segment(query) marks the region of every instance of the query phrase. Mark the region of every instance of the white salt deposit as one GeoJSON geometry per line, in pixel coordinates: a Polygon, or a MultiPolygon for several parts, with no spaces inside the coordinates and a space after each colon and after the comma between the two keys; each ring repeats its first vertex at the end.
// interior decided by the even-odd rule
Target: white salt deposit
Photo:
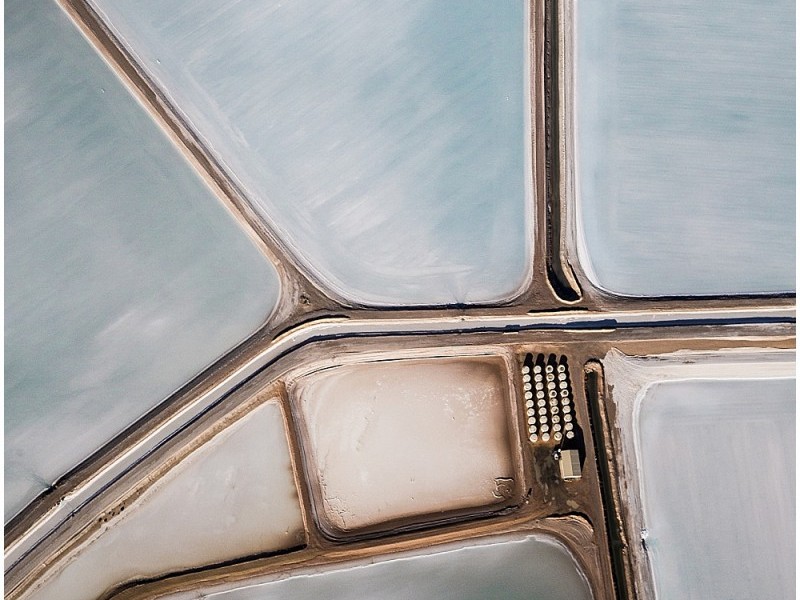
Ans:
{"type": "Polygon", "coordinates": [[[70,558],[66,565],[26,597],[37,600],[82,600],[95,597],[123,582],[220,562],[251,555],[281,550],[301,544],[305,537],[281,408],[276,401],[270,401],[251,412],[190,455],[116,518],[103,527],[102,532],[70,558]]]}
{"type": "MultiPolygon", "coordinates": [[[[794,588],[795,429],[794,353],[786,351],[728,351],[711,354],[685,353],[635,360],[612,351],[604,361],[623,445],[623,465],[626,472],[627,503],[632,510],[630,529],[636,540],[643,531],[649,560],[640,559],[642,577],[652,583],[658,598],[791,598],[794,588]]],[[[641,553],[641,545],[635,544],[634,552],[641,553]]]]}

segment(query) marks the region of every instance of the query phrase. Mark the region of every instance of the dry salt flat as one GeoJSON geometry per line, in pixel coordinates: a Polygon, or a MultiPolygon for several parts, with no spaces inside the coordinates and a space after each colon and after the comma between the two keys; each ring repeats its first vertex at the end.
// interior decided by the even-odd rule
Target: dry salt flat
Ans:
{"type": "Polygon", "coordinates": [[[326,527],[336,532],[347,532],[393,520],[466,508],[491,506],[508,498],[504,491],[516,475],[512,452],[506,363],[498,357],[459,357],[398,360],[341,366],[306,375],[294,388],[310,476],[316,479],[315,495],[326,527]]]}

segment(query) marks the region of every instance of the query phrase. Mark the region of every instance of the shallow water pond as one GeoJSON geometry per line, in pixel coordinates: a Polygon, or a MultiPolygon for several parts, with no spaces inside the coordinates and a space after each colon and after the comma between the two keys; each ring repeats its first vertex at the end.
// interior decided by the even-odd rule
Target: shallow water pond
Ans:
{"type": "Polygon", "coordinates": [[[644,518],[648,534],[647,541],[658,598],[751,598],[778,599],[794,595],[795,551],[795,380],[790,379],[673,381],[655,384],[648,389],[642,401],[638,425],[644,518]]]}
{"type": "Polygon", "coordinates": [[[325,286],[353,302],[380,305],[418,305],[497,302],[511,296],[526,284],[531,268],[532,224],[527,46],[527,1],[459,0],[309,0],[219,3],[215,0],[91,0],[239,183],[264,219],[272,223],[284,243],[325,286]]]}
{"type": "MultiPolygon", "coordinates": [[[[205,590],[206,597],[230,600],[302,600],[316,598],[328,598],[332,600],[485,600],[489,598],[500,600],[590,600],[592,595],[584,575],[567,549],[547,536],[527,536],[515,535],[483,539],[430,549],[424,553],[407,553],[390,559],[380,558],[372,564],[363,564],[309,574],[301,574],[279,581],[256,583],[229,590],[205,590]]],[[[198,596],[187,594],[173,598],[194,598],[198,596]]]]}
{"type": "Polygon", "coordinates": [[[165,136],[55,3],[47,0],[11,0],[5,4],[5,253],[5,515],[6,521],[61,476],[255,330],[268,318],[278,298],[279,280],[275,270],[165,136]]]}
{"type": "Polygon", "coordinates": [[[580,261],[593,284],[616,294],[639,296],[731,294],[788,292],[795,290],[795,2],[783,0],[765,4],[758,0],[687,2],[679,0],[621,0],[610,2],[576,0],[576,88],[575,92],[578,237],[580,261]]]}

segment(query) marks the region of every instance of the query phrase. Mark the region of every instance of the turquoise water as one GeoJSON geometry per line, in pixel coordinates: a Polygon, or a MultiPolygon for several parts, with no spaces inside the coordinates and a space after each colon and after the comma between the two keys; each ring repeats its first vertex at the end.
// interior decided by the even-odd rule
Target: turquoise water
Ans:
{"type": "MultiPolygon", "coordinates": [[[[499,537],[465,546],[451,545],[448,550],[434,549],[428,554],[404,557],[309,575],[299,575],[280,580],[216,593],[208,589],[204,597],[230,600],[297,600],[319,598],[334,600],[423,600],[487,600],[587,600],[592,597],[587,581],[572,557],[565,548],[546,537],[518,536],[499,537]]],[[[185,598],[198,596],[186,594],[185,598]]]]}
{"type": "Polygon", "coordinates": [[[644,296],[782,292],[795,290],[795,4],[790,0],[716,0],[689,3],[678,0],[620,0],[597,2],[577,0],[576,118],[580,232],[589,253],[581,258],[594,284],[617,294],[644,296]]]}
{"type": "Polygon", "coordinates": [[[123,86],[55,4],[46,0],[9,0],[5,5],[5,311],[5,520],[62,475],[263,323],[277,302],[279,283],[276,272],[123,86]]]}
{"type": "Polygon", "coordinates": [[[694,599],[723,598],[734,600],[794,598],[795,574],[795,431],[796,407],[794,379],[771,380],[727,380],[656,383],[644,396],[639,420],[645,525],[648,531],[647,544],[658,597],[694,599]]]}
{"type": "Polygon", "coordinates": [[[518,0],[461,2],[454,0],[312,0],[221,3],[215,0],[93,0],[95,4],[243,186],[264,218],[273,222],[283,240],[326,285],[351,301],[379,305],[412,305],[495,302],[514,294],[526,281],[530,268],[532,211],[527,188],[530,176],[526,68],[526,1],[518,0]]]}

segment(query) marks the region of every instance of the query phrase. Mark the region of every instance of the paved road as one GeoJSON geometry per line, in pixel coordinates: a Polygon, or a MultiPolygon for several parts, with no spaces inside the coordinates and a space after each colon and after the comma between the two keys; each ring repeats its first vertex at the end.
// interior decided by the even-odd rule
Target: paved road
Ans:
{"type": "Polygon", "coordinates": [[[213,387],[159,425],[66,496],[64,500],[41,517],[37,523],[4,551],[6,572],[47,536],[67,520],[69,516],[117,480],[136,463],[146,457],[232,390],[278,358],[311,342],[329,339],[410,335],[439,335],[443,334],[548,330],[576,330],[618,329],[640,327],[671,327],[706,324],[713,325],[759,323],[794,323],[795,313],[793,306],[780,308],[675,310],[655,312],[645,311],[625,311],[596,313],[583,311],[504,316],[491,316],[385,319],[323,319],[297,327],[273,340],[264,350],[221,380],[213,387]]]}

